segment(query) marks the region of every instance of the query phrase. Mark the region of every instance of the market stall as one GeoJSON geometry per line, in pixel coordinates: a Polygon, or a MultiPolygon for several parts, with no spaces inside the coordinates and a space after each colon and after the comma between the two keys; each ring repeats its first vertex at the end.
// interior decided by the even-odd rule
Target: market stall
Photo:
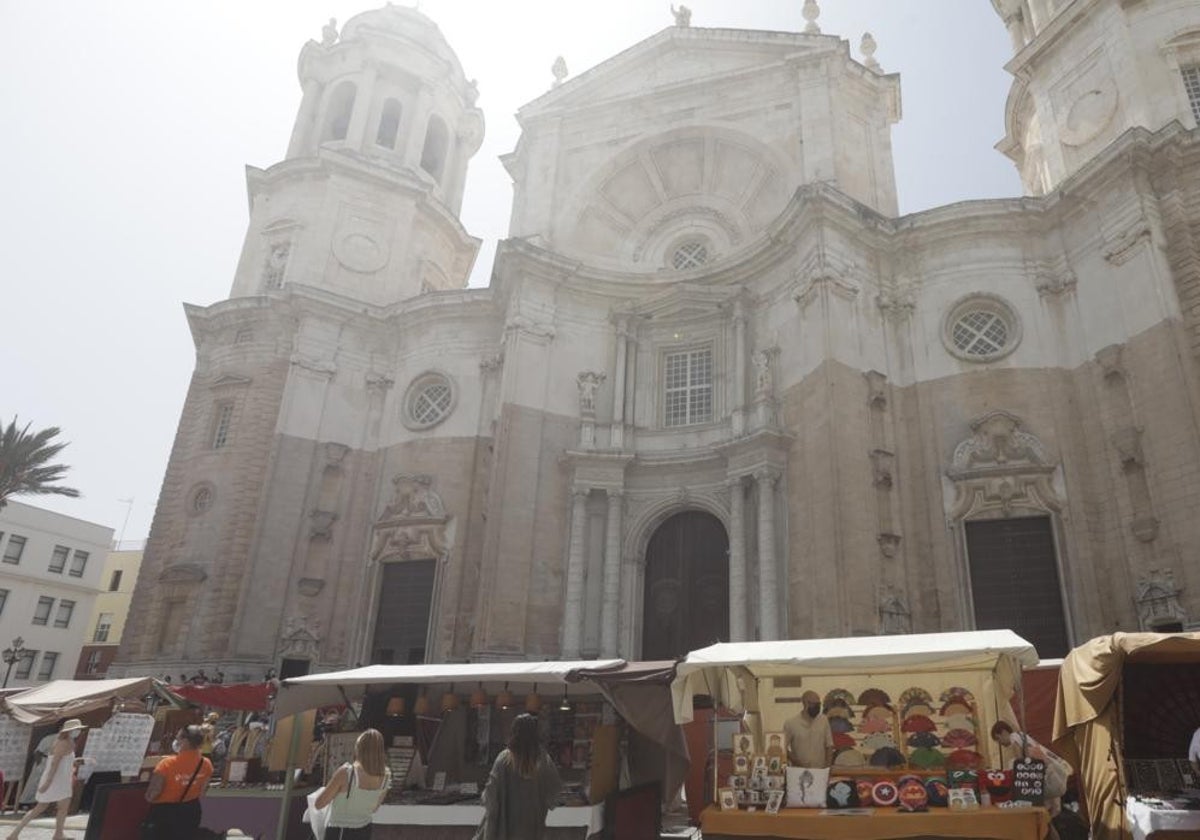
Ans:
{"type": "Polygon", "coordinates": [[[721,751],[710,766],[715,802],[701,813],[704,838],[740,837],[867,838],[931,836],[1042,840],[1049,823],[1048,811],[1037,805],[1037,778],[1004,771],[1008,758],[987,735],[995,720],[1013,720],[1011,699],[1020,686],[1022,668],[1038,662],[1033,646],[1010,631],[719,644],[691,653],[678,666],[672,689],[676,722],[690,721],[697,697],[711,698],[712,705],[740,715],[718,740],[721,751]],[[833,732],[832,768],[787,766],[788,728],[804,708],[803,696],[814,692],[833,732]]]}
{"type": "Polygon", "coordinates": [[[1200,634],[1122,633],[1096,638],[1070,652],[1062,664],[1056,708],[1053,747],[1079,768],[1081,790],[1096,840],[1162,835],[1162,839],[1200,831],[1200,783],[1186,759],[1191,734],[1200,724],[1200,634]]]}
{"type": "Polygon", "coordinates": [[[275,704],[278,714],[340,703],[353,707],[360,719],[356,730],[372,726],[384,732],[393,766],[393,791],[375,817],[375,837],[434,838],[470,838],[484,816],[478,799],[494,758],[503,747],[512,718],[523,711],[538,711],[548,752],[555,759],[565,783],[563,806],[552,810],[547,821],[551,837],[583,838],[598,833],[603,827],[605,798],[617,789],[622,738],[635,729],[660,746],[660,778],[678,787],[687,753],[675,727],[662,728],[662,720],[670,721],[670,663],[628,665],[621,660],[576,662],[532,662],[377,666],[286,680],[275,704]]]}

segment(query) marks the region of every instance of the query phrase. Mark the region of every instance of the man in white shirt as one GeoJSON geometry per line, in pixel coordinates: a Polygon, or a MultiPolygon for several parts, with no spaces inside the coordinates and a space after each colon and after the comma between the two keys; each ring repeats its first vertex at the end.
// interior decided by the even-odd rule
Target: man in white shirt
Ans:
{"type": "Polygon", "coordinates": [[[1200,728],[1197,728],[1193,734],[1190,743],[1188,753],[1188,759],[1196,773],[1200,775],[1200,728]]]}
{"type": "Polygon", "coordinates": [[[808,768],[827,768],[831,765],[833,753],[833,737],[828,719],[821,711],[821,703],[819,695],[812,691],[807,691],[801,696],[805,706],[804,711],[786,721],[783,727],[788,739],[788,754],[792,765],[808,768]]]}

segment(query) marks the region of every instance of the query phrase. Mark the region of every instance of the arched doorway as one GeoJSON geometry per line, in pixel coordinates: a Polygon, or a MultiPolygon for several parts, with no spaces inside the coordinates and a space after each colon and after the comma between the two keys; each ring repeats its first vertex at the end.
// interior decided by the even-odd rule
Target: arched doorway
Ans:
{"type": "Polygon", "coordinates": [[[644,660],[672,659],[729,637],[728,537],[720,521],[710,514],[697,511],[688,511],[671,516],[652,534],[647,547],[643,595],[642,656],[644,660]]]}

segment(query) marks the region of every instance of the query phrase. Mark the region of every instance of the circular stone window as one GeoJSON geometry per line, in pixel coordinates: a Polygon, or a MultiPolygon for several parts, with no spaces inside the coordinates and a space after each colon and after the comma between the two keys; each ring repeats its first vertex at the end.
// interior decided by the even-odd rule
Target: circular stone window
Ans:
{"type": "Polygon", "coordinates": [[[454,408],[456,396],[452,382],[443,374],[431,372],[419,376],[409,387],[404,400],[404,422],[410,428],[416,430],[431,428],[444,420],[454,408]]]}
{"type": "Polygon", "coordinates": [[[974,362],[986,362],[1001,358],[1012,352],[1020,341],[1021,331],[1019,319],[1011,307],[1001,299],[993,296],[978,295],[962,300],[950,310],[945,323],[943,340],[950,352],[961,359],[974,362]]]}
{"type": "Polygon", "coordinates": [[[710,257],[708,243],[701,239],[692,239],[677,245],[671,256],[671,267],[676,270],[687,270],[703,266],[708,262],[710,257]]]}

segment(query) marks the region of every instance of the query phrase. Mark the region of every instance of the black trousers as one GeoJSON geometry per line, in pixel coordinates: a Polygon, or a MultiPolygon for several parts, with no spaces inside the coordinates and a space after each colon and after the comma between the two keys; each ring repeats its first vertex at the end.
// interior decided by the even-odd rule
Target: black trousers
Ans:
{"type": "Polygon", "coordinates": [[[155,803],[151,805],[148,817],[154,826],[154,840],[191,840],[195,837],[201,821],[201,806],[198,799],[185,802],[155,803]]]}
{"type": "Polygon", "coordinates": [[[372,826],[369,824],[365,826],[357,828],[350,828],[328,827],[326,833],[326,840],[370,840],[372,826]]]}

